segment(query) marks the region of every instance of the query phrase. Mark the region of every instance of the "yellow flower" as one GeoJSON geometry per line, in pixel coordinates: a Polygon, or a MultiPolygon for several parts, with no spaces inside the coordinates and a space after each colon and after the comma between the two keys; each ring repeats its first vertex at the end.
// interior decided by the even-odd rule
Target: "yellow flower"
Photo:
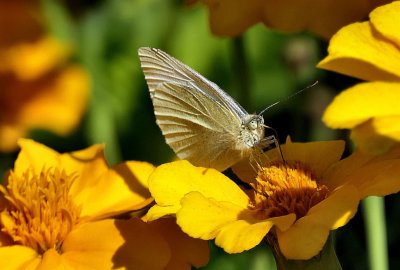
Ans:
{"type": "Polygon", "coordinates": [[[390,1],[386,0],[362,0],[356,1],[336,0],[328,0],[320,1],[316,0],[306,1],[285,0],[287,1],[261,0],[252,0],[248,1],[236,0],[189,0],[188,3],[200,2],[207,6],[209,11],[211,29],[214,34],[224,36],[237,36],[253,25],[260,22],[268,27],[289,32],[306,30],[316,34],[327,39],[343,26],[359,20],[363,18],[374,8],[390,1]]]}
{"type": "Polygon", "coordinates": [[[331,39],[328,51],[329,55],[317,65],[321,68],[334,71],[365,80],[370,81],[358,84],[346,90],[337,96],[327,109],[323,117],[325,124],[332,128],[352,129],[352,138],[360,149],[366,152],[376,154],[384,153],[400,141],[400,108],[399,104],[400,94],[400,1],[377,8],[370,13],[370,21],[352,24],[343,28],[331,39]]]}
{"type": "Polygon", "coordinates": [[[150,191],[157,204],[148,211],[148,219],[152,220],[168,215],[176,215],[178,225],[190,236],[206,240],[215,239],[216,244],[229,253],[237,253],[253,248],[265,238],[288,259],[308,259],[318,254],[324,246],[330,231],[345,225],[356,213],[358,204],[361,199],[371,195],[380,196],[396,192],[400,189],[398,178],[400,171],[400,149],[378,157],[368,156],[358,152],[343,160],[339,161],[345,142],[339,141],[304,143],[293,143],[289,141],[281,148],[287,164],[281,161],[280,156],[276,150],[267,151],[269,159],[262,162],[262,168],[256,174],[247,161],[234,166],[234,171],[251,189],[241,187],[217,170],[191,166],[187,161],[179,161],[159,166],[150,177],[149,182],[150,191]]]}
{"type": "Polygon", "coordinates": [[[72,46],[45,35],[36,1],[14,1],[0,0],[0,133],[0,151],[14,151],[17,147],[17,139],[25,136],[30,129],[37,128],[47,129],[61,135],[67,135],[79,122],[88,102],[90,86],[88,73],[77,65],[66,63],[72,52],[72,46]]]}
{"type": "Polygon", "coordinates": [[[208,242],[189,238],[170,220],[163,220],[147,223],[136,217],[128,219],[116,219],[111,217],[136,210],[141,210],[153,201],[147,188],[147,181],[154,168],[151,164],[144,162],[128,161],[109,168],[105,160],[102,145],[96,145],[80,151],[62,154],[33,141],[22,139],[19,144],[22,148],[13,170],[6,175],[4,186],[0,186],[0,260],[2,269],[124,269],[128,268],[139,269],[190,269],[191,264],[198,266],[204,265],[208,260],[208,242]],[[187,252],[197,252],[189,256],[187,252]],[[177,266],[172,268],[168,265],[177,266]]]}

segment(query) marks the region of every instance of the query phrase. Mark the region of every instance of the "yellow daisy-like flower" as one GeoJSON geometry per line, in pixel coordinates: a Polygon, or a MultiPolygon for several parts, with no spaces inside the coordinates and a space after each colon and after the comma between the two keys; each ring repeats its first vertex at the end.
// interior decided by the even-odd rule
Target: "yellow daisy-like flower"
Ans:
{"type": "Polygon", "coordinates": [[[327,39],[343,26],[364,18],[370,11],[376,7],[389,2],[388,0],[360,0],[356,1],[334,0],[326,0],[322,1],[314,0],[306,1],[302,0],[298,1],[292,0],[281,1],[267,0],[252,0],[248,1],[236,0],[189,0],[188,3],[200,2],[208,7],[210,15],[210,21],[211,29],[214,34],[224,36],[237,36],[253,25],[260,22],[271,28],[289,32],[306,30],[316,34],[327,39]]]}
{"type": "Polygon", "coordinates": [[[390,4],[377,8],[370,13],[370,21],[348,25],[340,30],[332,38],[328,49],[329,55],[319,63],[318,67],[352,76],[369,82],[358,84],[344,91],[336,97],[327,109],[323,117],[325,124],[332,128],[352,129],[352,138],[360,149],[366,152],[376,154],[384,153],[400,141],[400,107],[398,102],[400,95],[400,2],[396,1],[390,4]]]}
{"type": "Polygon", "coordinates": [[[151,164],[144,162],[130,161],[118,164],[110,169],[105,161],[102,145],[96,145],[80,151],[62,154],[33,141],[24,139],[19,142],[22,149],[15,163],[14,169],[7,174],[0,190],[0,260],[2,269],[178,269],[190,269],[191,264],[201,266],[208,262],[208,242],[190,238],[179,229],[174,220],[163,220],[147,223],[137,217],[128,219],[116,219],[111,217],[146,207],[153,201],[147,188],[147,181],[154,168],[151,164]],[[187,255],[192,251],[195,255],[187,255]]]}
{"type": "Polygon", "coordinates": [[[77,65],[66,63],[72,52],[72,46],[45,35],[36,1],[14,1],[0,0],[0,133],[0,151],[12,151],[17,149],[17,139],[25,136],[28,131],[34,128],[40,128],[49,130],[61,135],[66,135],[78,124],[84,112],[89,98],[90,82],[87,72],[77,65]]]}
{"type": "Polygon", "coordinates": [[[157,204],[148,211],[148,218],[152,220],[168,215],[176,215],[178,225],[190,236],[206,240],[215,239],[216,244],[229,253],[237,253],[253,248],[265,238],[270,243],[288,259],[305,260],[317,255],[323,247],[331,231],[344,225],[355,215],[360,200],[371,195],[380,196],[396,192],[400,189],[400,183],[397,178],[400,172],[400,149],[378,157],[368,156],[358,152],[339,162],[344,146],[344,142],[336,141],[305,143],[293,143],[289,141],[281,148],[287,163],[283,163],[277,150],[266,152],[270,159],[262,163],[262,168],[256,174],[247,161],[235,165],[234,170],[241,180],[247,183],[251,190],[241,187],[217,170],[192,166],[186,161],[179,161],[159,166],[150,177],[149,184],[150,191],[157,204]]]}

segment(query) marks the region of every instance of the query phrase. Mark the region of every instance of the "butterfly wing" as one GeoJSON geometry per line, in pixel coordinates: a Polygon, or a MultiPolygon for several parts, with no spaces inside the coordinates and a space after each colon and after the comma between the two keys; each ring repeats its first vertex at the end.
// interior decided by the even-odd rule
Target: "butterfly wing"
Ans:
{"type": "Polygon", "coordinates": [[[141,47],[138,51],[141,64],[150,92],[151,97],[153,98],[155,90],[160,83],[169,82],[185,85],[197,90],[206,95],[211,96],[230,110],[237,118],[241,119],[248,114],[237,102],[219,87],[188,66],[171,56],[161,50],[148,47],[141,47]]]}
{"type": "Polygon", "coordinates": [[[220,171],[227,169],[241,159],[241,152],[235,148],[240,130],[240,123],[236,116],[224,106],[208,95],[189,86],[175,83],[161,83],[153,91],[153,102],[156,119],[168,145],[175,151],[179,158],[188,160],[194,165],[214,168],[220,171]]]}

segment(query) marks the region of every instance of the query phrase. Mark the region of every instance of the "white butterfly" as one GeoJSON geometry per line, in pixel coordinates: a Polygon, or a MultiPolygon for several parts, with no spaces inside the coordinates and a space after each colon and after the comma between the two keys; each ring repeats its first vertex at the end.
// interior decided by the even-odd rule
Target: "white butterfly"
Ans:
{"type": "Polygon", "coordinates": [[[162,131],[168,145],[173,149],[180,159],[185,159],[197,166],[214,168],[220,171],[225,170],[244,158],[250,158],[255,154],[261,152],[264,147],[275,143],[277,146],[277,141],[274,135],[269,136],[264,138],[264,118],[260,115],[247,113],[235,100],[215,84],[204,77],[194,70],[161,50],[148,47],[142,47],[138,51],[143,71],[149,88],[157,123],[162,131]]]}

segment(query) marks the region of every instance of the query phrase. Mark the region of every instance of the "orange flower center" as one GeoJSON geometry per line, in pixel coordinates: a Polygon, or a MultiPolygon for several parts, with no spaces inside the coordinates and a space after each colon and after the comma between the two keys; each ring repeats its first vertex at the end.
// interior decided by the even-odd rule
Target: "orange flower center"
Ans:
{"type": "Polygon", "coordinates": [[[1,231],[9,235],[16,244],[28,246],[34,249],[40,254],[49,249],[54,248],[59,251],[61,245],[66,236],[77,223],[78,223],[81,209],[73,204],[69,191],[74,179],[71,175],[57,169],[47,169],[36,175],[32,170],[28,170],[21,176],[16,175],[11,170],[6,187],[0,185],[0,191],[6,202],[0,214],[1,231]]]}
{"type": "Polygon", "coordinates": [[[253,200],[250,207],[257,210],[257,218],[262,219],[285,215],[292,213],[296,214],[297,219],[305,216],[310,208],[326,198],[329,192],[328,188],[324,185],[319,184],[310,169],[306,168],[303,164],[297,162],[291,164],[279,162],[269,164],[259,171],[255,183],[251,185],[255,191],[253,200]]]}

